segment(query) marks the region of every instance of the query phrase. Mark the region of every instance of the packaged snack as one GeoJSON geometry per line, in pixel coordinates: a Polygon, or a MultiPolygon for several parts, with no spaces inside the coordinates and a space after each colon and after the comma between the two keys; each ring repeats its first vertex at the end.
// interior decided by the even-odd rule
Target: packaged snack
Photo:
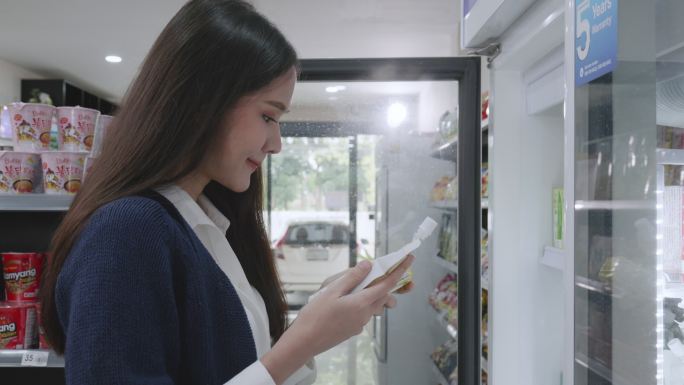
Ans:
{"type": "Polygon", "coordinates": [[[435,202],[447,200],[455,200],[457,196],[457,182],[456,178],[448,176],[444,176],[438,180],[433,187],[431,194],[431,201],[435,202]]]}
{"type": "Polygon", "coordinates": [[[564,193],[563,189],[553,189],[553,246],[557,248],[563,248],[564,232],[564,193]]]}
{"type": "Polygon", "coordinates": [[[13,103],[8,106],[14,141],[14,149],[18,151],[45,151],[49,150],[50,140],[50,131],[52,122],[52,118],[55,112],[55,107],[43,104],[25,103],[13,103]]]}
{"type": "MultiPolygon", "coordinates": [[[[406,259],[408,255],[419,247],[422,241],[428,237],[434,230],[437,226],[437,222],[427,216],[415,233],[411,242],[394,252],[378,258],[373,261],[371,272],[366,277],[351,293],[357,292],[363,289],[374,285],[386,278],[390,274],[406,259]]],[[[402,277],[397,285],[392,291],[396,291],[411,281],[411,274],[408,270],[402,277]]]]}
{"type": "Polygon", "coordinates": [[[77,106],[75,107],[58,107],[57,112],[59,128],[59,149],[65,151],[91,151],[94,140],[95,128],[100,111],[77,106]]]}
{"type": "Polygon", "coordinates": [[[18,194],[38,192],[42,191],[41,181],[42,175],[40,168],[40,155],[36,153],[22,152],[0,151],[0,194],[18,194]]]}
{"type": "Polygon", "coordinates": [[[35,307],[29,304],[18,304],[0,303],[0,349],[29,349],[35,347],[35,334],[36,316],[35,307]]]}
{"type": "Polygon", "coordinates": [[[85,152],[47,152],[41,154],[44,185],[44,191],[48,194],[74,194],[78,192],[82,183],[85,159],[88,154],[85,152]]]}
{"type": "Polygon", "coordinates": [[[44,259],[44,254],[40,253],[1,253],[5,292],[5,297],[6,301],[17,302],[28,302],[37,301],[40,284],[40,280],[44,259]]]}

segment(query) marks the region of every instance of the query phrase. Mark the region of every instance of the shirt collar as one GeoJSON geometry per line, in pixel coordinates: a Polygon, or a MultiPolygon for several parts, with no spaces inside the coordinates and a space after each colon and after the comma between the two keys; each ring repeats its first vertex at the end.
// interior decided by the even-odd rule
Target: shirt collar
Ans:
{"type": "Polygon", "coordinates": [[[215,206],[206,196],[202,194],[199,197],[197,202],[204,212],[215,225],[225,234],[230,226],[230,222],[228,218],[221,212],[215,206]]]}
{"type": "Polygon", "coordinates": [[[175,184],[171,184],[158,189],[158,192],[171,202],[178,210],[182,216],[190,226],[193,229],[203,225],[217,227],[224,235],[230,226],[230,222],[213,204],[206,196],[200,195],[197,202],[184,190],[175,184]]]}

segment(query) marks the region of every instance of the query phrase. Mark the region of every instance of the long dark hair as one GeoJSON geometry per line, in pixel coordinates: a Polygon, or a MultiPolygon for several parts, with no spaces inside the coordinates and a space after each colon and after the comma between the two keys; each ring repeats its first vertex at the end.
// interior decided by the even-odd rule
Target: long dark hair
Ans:
{"type": "MultiPolygon", "coordinates": [[[[177,181],[192,172],[199,166],[219,132],[220,122],[242,97],[258,91],[297,65],[297,57],[293,48],[281,33],[249,4],[240,0],[191,0],[182,7],[160,34],[147,56],[137,77],[131,85],[105,137],[102,152],[53,237],[50,251],[52,256],[44,275],[41,291],[43,325],[48,339],[56,352],[63,353],[65,349],[65,336],[58,318],[55,300],[55,286],[61,269],[89,217],[102,205],[122,197],[134,195],[153,188],[177,181]]],[[[229,228],[227,237],[243,267],[249,281],[264,298],[270,322],[270,335],[277,340],[286,328],[286,303],[279,282],[262,218],[262,172],[252,174],[250,188],[242,193],[236,193],[212,181],[203,192],[231,222],[240,224],[229,228]]]]}

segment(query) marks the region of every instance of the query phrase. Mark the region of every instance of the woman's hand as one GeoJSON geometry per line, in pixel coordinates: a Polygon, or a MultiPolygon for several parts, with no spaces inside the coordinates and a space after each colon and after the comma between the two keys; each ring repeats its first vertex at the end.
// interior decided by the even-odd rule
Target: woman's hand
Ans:
{"type": "MultiPolygon", "coordinates": [[[[335,281],[353,269],[354,268],[349,268],[349,269],[331,276],[326,279],[322,284],[320,290],[324,289],[326,287],[331,283],[335,281]]],[[[395,292],[397,294],[405,294],[410,292],[414,287],[414,282],[410,282],[395,292]]],[[[390,308],[390,309],[395,307],[397,301],[393,294],[389,294],[388,300],[385,304],[385,307],[390,308]]],[[[414,258],[416,257],[411,254],[408,254],[414,258]]],[[[383,313],[381,312],[375,315],[380,315],[383,313]]]]}
{"type": "Polygon", "coordinates": [[[327,283],[326,289],[321,292],[308,304],[302,308],[296,320],[286,331],[270,352],[260,359],[277,384],[281,384],[288,376],[315,356],[362,332],[363,328],[374,314],[381,314],[387,304],[394,306],[396,302],[390,292],[413,262],[414,256],[409,256],[393,273],[377,284],[354,294],[350,294],[355,287],[360,284],[370,271],[371,267],[369,262],[363,261],[337,279],[327,283]]]}

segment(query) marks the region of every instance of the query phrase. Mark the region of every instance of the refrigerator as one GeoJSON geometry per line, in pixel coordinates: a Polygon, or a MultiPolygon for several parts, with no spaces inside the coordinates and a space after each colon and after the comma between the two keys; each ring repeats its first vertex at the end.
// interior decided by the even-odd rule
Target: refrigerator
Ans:
{"type": "Polygon", "coordinates": [[[574,131],[572,152],[575,172],[573,205],[574,215],[574,324],[573,367],[575,384],[642,384],[675,385],[684,383],[684,359],[682,326],[684,321],[684,283],[682,259],[682,185],[684,106],[684,30],[681,24],[684,6],[681,1],[661,0],[646,2],[598,2],[576,1],[573,7],[575,34],[566,38],[566,44],[573,46],[576,52],[566,58],[573,66],[574,76],[568,76],[568,83],[573,92],[567,123],[574,131]]]}
{"type": "Polygon", "coordinates": [[[465,1],[462,18],[462,47],[489,55],[491,110],[490,123],[491,225],[492,293],[490,311],[492,317],[490,375],[493,384],[681,384],[684,379],[682,368],[682,247],[682,127],[684,123],[684,30],[679,23],[684,10],[681,0],[634,1],[544,0],[521,2],[502,0],[465,1]],[[553,192],[557,187],[564,189],[564,242],[555,246],[553,192]]]}

